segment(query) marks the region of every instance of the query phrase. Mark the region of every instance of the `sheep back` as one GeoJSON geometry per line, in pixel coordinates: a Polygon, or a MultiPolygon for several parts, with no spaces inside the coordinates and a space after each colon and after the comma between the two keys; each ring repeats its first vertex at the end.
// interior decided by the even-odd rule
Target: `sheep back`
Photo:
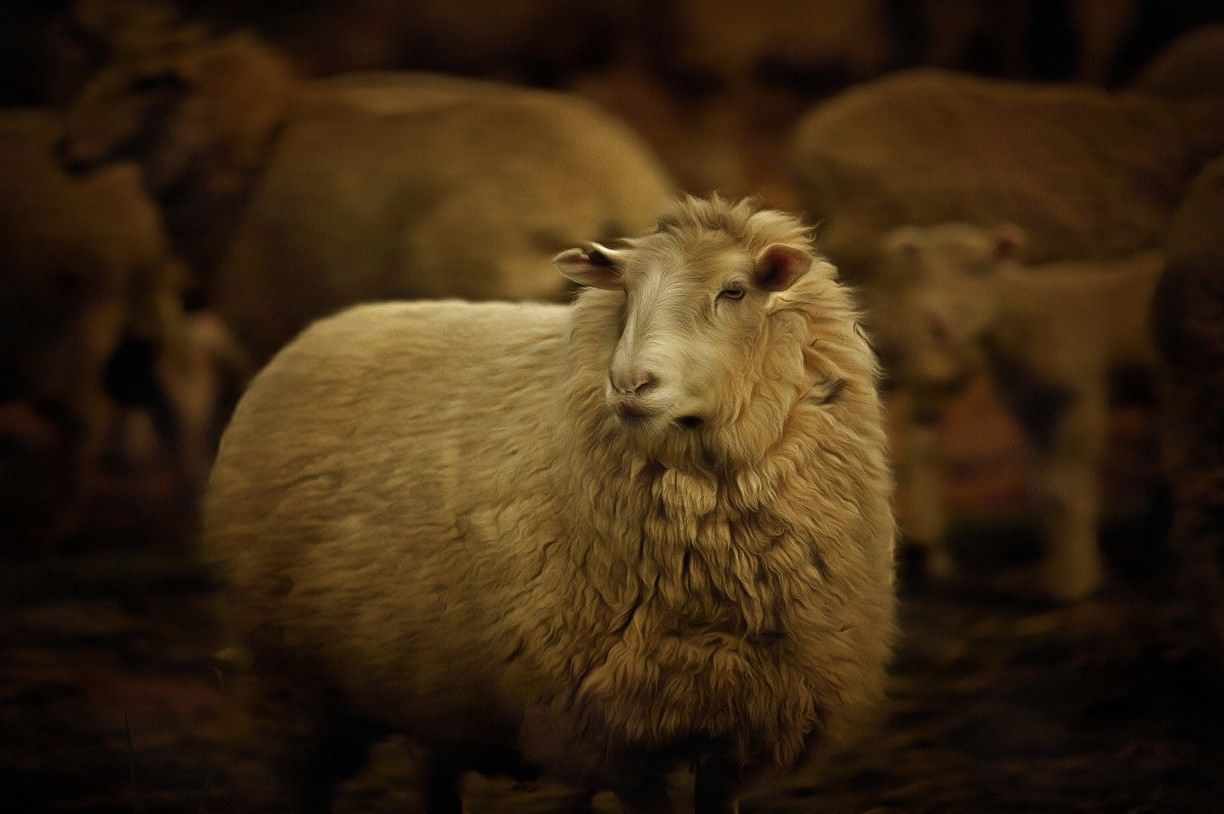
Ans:
{"type": "Polygon", "coordinates": [[[1193,110],[1149,97],[1108,93],[1087,87],[1060,87],[982,79],[939,70],[923,69],[904,72],[851,89],[813,110],[798,124],[793,145],[793,163],[802,202],[814,217],[826,219],[825,243],[832,259],[851,275],[868,275],[882,234],[892,226],[961,220],[989,226],[1010,221],[1023,226],[1029,236],[1027,256],[1032,262],[1117,256],[1156,246],[1181,193],[1198,168],[1219,149],[1219,129],[1193,110]]]}
{"type": "Polygon", "coordinates": [[[467,299],[560,300],[566,288],[548,261],[558,251],[592,236],[607,239],[643,229],[659,214],[670,184],[645,145],[625,127],[587,102],[557,94],[424,74],[368,73],[317,82],[290,115],[251,201],[241,228],[217,275],[214,299],[258,357],[266,357],[310,321],[346,305],[376,299],[462,297],[467,299]]]}

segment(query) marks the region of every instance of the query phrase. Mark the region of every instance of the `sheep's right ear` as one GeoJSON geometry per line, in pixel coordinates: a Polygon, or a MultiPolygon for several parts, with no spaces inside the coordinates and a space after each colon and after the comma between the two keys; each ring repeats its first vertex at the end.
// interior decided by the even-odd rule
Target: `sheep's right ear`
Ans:
{"type": "Polygon", "coordinates": [[[623,270],[626,257],[624,251],[615,251],[593,242],[588,250],[574,248],[565,251],[553,257],[553,263],[560,272],[569,279],[583,286],[605,289],[624,289],[623,270]]]}

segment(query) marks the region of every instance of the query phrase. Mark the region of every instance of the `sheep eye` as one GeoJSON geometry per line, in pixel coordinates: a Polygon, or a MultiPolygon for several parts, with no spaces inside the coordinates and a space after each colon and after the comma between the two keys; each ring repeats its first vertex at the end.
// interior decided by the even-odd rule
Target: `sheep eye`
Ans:
{"type": "Polygon", "coordinates": [[[726,287],[718,294],[719,298],[724,298],[730,300],[741,300],[745,294],[745,290],[743,287],[736,285],[726,287]]]}
{"type": "Polygon", "coordinates": [[[147,74],[136,76],[130,83],[131,90],[138,93],[150,93],[181,89],[185,84],[182,78],[171,72],[160,72],[162,73],[147,74]]]}

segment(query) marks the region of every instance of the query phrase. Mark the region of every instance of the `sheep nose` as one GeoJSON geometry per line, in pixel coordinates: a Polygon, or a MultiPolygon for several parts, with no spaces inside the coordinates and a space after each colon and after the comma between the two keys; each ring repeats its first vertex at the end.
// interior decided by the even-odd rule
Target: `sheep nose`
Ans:
{"type": "Polygon", "coordinates": [[[650,371],[641,369],[626,371],[613,371],[610,375],[611,382],[614,389],[623,395],[642,396],[658,384],[658,378],[650,371]]]}

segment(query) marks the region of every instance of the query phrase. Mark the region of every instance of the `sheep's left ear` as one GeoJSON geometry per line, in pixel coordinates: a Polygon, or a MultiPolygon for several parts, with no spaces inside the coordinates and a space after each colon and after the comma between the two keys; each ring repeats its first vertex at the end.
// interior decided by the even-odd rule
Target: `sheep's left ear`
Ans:
{"type": "Polygon", "coordinates": [[[767,291],[783,291],[788,289],[809,270],[813,261],[812,256],[806,251],[797,247],[780,243],[768,245],[757,257],[754,266],[754,278],[757,285],[767,291]]]}
{"type": "Polygon", "coordinates": [[[624,289],[623,270],[627,258],[625,251],[615,251],[593,242],[588,250],[574,248],[564,251],[554,257],[553,262],[560,273],[580,285],[604,289],[624,289]]]}

